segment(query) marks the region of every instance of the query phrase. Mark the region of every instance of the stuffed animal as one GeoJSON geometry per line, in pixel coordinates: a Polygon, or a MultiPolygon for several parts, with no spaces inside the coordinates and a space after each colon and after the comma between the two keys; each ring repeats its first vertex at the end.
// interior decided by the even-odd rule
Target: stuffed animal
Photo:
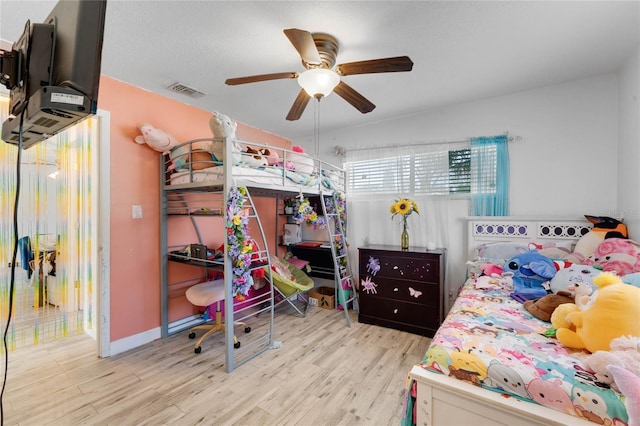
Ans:
{"type": "MultiPolygon", "coordinates": [[[[232,146],[233,151],[232,153],[233,165],[238,164],[241,160],[241,148],[235,140],[236,135],[237,123],[224,114],[215,111],[209,121],[210,128],[214,138],[219,139],[229,138],[234,139],[232,146]]],[[[221,163],[225,161],[224,156],[224,141],[214,141],[211,146],[210,150],[216,161],[221,163]]]]}
{"type": "Polygon", "coordinates": [[[264,148],[260,148],[259,151],[267,160],[268,165],[273,166],[277,165],[281,160],[280,156],[276,150],[274,149],[264,148]]]}
{"type": "Polygon", "coordinates": [[[486,275],[491,276],[495,274],[500,276],[503,272],[503,268],[495,264],[491,263],[485,263],[480,266],[483,274],[486,275]]]}
{"type": "Polygon", "coordinates": [[[308,174],[312,174],[314,170],[314,162],[311,157],[304,153],[304,149],[298,145],[292,147],[292,153],[287,154],[287,159],[291,161],[294,164],[296,172],[308,174]]]}
{"type": "Polygon", "coordinates": [[[170,154],[172,163],[168,170],[184,170],[187,160],[188,146],[180,146],[179,148],[175,149],[181,143],[171,135],[161,130],[156,128],[150,124],[146,123],[139,128],[142,134],[143,135],[136,136],[135,142],[139,144],[146,144],[156,151],[166,154],[170,154]]]}
{"type": "Polygon", "coordinates": [[[594,278],[594,284],[599,288],[593,294],[586,310],[570,312],[566,315],[565,320],[570,327],[558,327],[556,335],[561,344],[570,348],[585,349],[593,353],[599,350],[609,350],[611,341],[616,338],[626,335],[640,336],[640,321],[638,321],[638,315],[640,311],[640,288],[623,283],[617,275],[608,272],[604,272],[594,278]],[[570,328],[575,327],[575,331],[570,328]]]}
{"type": "Polygon", "coordinates": [[[553,313],[557,307],[563,304],[574,303],[574,297],[568,292],[562,291],[555,294],[550,294],[535,300],[528,300],[523,303],[523,307],[534,316],[546,322],[550,322],[553,313]]]}
{"type": "Polygon", "coordinates": [[[540,254],[535,250],[531,250],[517,255],[508,260],[503,267],[503,271],[514,273],[512,278],[515,293],[525,295],[542,297],[546,295],[548,291],[541,285],[545,282],[553,278],[556,274],[556,270],[552,261],[547,257],[540,254]]]}
{"type": "Polygon", "coordinates": [[[602,272],[602,271],[591,266],[576,264],[570,264],[569,266],[558,269],[556,273],[550,282],[550,288],[552,292],[565,291],[569,290],[569,287],[577,283],[586,283],[589,287],[594,288],[593,282],[593,278],[602,272]]]}
{"type": "Polygon", "coordinates": [[[558,306],[556,308],[553,312],[550,318],[550,322],[555,329],[565,328],[570,330],[575,331],[575,325],[568,320],[569,313],[581,311],[580,310],[575,303],[566,303],[558,306]]]}
{"type": "Polygon", "coordinates": [[[581,310],[583,310],[589,307],[589,303],[591,300],[590,296],[593,292],[592,287],[588,283],[584,282],[576,282],[569,286],[567,290],[573,291],[575,294],[574,298],[576,306],[581,310]]]}
{"type": "Polygon", "coordinates": [[[628,238],[628,231],[626,225],[617,219],[605,216],[597,216],[585,215],[586,220],[593,224],[593,228],[579,239],[572,254],[565,258],[575,263],[583,263],[585,259],[592,255],[600,243],[607,238],[628,238]]]}
{"type": "Polygon", "coordinates": [[[250,146],[246,146],[246,153],[242,153],[242,163],[243,163],[251,167],[257,168],[264,167],[268,166],[268,162],[267,160],[260,151],[250,146]]]}
{"type": "Polygon", "coordinates": [[[640,426],[640,378],[639,376],[616,365],[610,365],[608,368],[612,375],[620,390],[625,397],[625,405],[628,416],[628,426],[640,426]]]}
{"type": "Polygon", "coordinates": [[[612,340],[610,344],[610,350],[604,351],[597,351],[589,357],[585,359],[585,366],[595,373],[596,377],[600,382],[609,384],[612,388],[619,390],[617,384],[607,368],[609,365],[615,365],[623,368],[637,375],[640,375],[640,337],[626,336],[622,336],[612,340]]]}
{"type": "Polygon", "coordinates": [[[640,243],[628,239],[616,238],[610,238],[603,241],[598,245],[593,254],[583,262],[587,265],[591,265],[601,269],[606,272],[614,272],[619,276],[623,276],[635,272],[640,272],[640,243]]]}

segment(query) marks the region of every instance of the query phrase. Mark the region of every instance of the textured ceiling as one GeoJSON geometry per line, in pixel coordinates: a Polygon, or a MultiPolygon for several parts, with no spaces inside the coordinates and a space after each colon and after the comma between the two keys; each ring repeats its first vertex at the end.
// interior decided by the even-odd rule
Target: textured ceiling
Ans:
{"type": "MultiPolygon", "coordinates": [[[[414,61],[413,72],[348,76],[343,79],[378,107],[365,116],[333,93],[319,104],[320,126],[323,131],[364,124],[462,102],[496,96],[615,71],[630,54],[639,41],[640,2],[636,1],[533,1],[354,1],[177,1],[110,0],[108,4],[102,67],[102,73],[117,79],[207,110],[218,110],[237,120],[295,140],[313,134],[314,106],[311,102],[300,120],[288,123],[285,117],[299,90],[296,80],[271,81],[231,87],[224,84],[226,78],[266,73],[303,71],[300,58],[282,31],[286,27],[333,34],[341,44],[337,63],[406,55],[414,61]],[[204,97],[195,99],[169,92],[166,87],[176,81],[206,93],[204,97]]],[[[41,23],[57,2],[0,0],[0,39],[12,42],[19,37],[27,19],[41,23]]]]}

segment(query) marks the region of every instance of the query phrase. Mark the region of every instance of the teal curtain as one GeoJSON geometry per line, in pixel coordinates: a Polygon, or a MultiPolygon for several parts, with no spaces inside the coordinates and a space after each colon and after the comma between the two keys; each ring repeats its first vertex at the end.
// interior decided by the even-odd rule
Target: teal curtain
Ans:
{"type": "Polygon", "coordinates": [[[472,216],[509,216],[509,163],[508,140],[507,134],[496,136],[471,138],[471,179],[472,183],[471,212],[472,216]]]}

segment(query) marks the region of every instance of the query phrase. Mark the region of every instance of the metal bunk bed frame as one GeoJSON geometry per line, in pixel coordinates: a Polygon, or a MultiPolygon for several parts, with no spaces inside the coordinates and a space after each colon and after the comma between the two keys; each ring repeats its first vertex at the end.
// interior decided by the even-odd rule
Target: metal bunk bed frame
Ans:
{"type": "MultiPolygon", "coordinates": [[[[258,251],[252,263],[252,269],[267,268],[266,278],[269,283],[268,296],[247,301],[249,305],[238,310],[232,291],[233,273],[224,273],[225,287],[225,323],[231,324],[235,321],[243,321],[268,312],[268,325],[264,327],[253,327],[252,334],[259,330],[267,330],[246,345],[234,350],[234,327],[225,327],[225,366],[227,372],[231,372],[237,367],[262,353],[273,346],[274,309],[274,297],[269,259],[269,251],[265,233],[251,196],[272,197],[278,199],[284,196],[302,194],[315,196],[320,195],[325,216],[336,221],[336,232],[333,236],[329,230],[335,269],[336,292],[342,291],[341,284],[348,282],[353,292],[351,299],[341,298],[347,324],[351,326],[347,308],[350,302],[357,308],[357,294],[348,264],[345,250],[344,256],[335,246],[336,239],[346,246],[346,230],[339,214],[327,209],[325,197],[331,198],[336,206],[337,201],[335,193],[329,194],[323,192],[319,183],[318,187],[303,188],[288,186],[283,172],[283,186],[266,185],[243,182],[241,177],[235,182],[231,162],[223,162],[224,183],[213,184],[206,182],[195,183],[191,177],[189,184],[168,185],[167,167],[172,161],[164,154],[161,161],[161,276],[161,334],[163,338],[204,322],[203,318],[191,317],[169,322],[169,300],[196,282],[186,282],[169,283],[168,263],[175,261],[193,264],[194,258],[187,256],[181,260],[179,255],[170,255],[168,242],[168,217],[174,215],[188,216],[195,231],[199,244],[205,243],[198,224],[199,216],[221,216],[224,223],[230,188],[243,185],[247,190],[245,206],[249,211],[249,217],[257,223],[262,249],[258,251]],[[215,202],[220,208],[210,208],[205,205],[215,202]]],[[[232,271],[231,258],[227,252],[227,244],[225,240],[223,258],[213,260],[199,259],[195,260],[197,266],[204,267],[205,277],[209,269],[216,270],[232,271]]],[[[258,147],[264,145],[224,138],[224,153],[231,153],[234,142],[258,147]]],[[[189,159],[195,143],[214,139],[196,139],[180,145],[188,145],[189,159]]],[[[320,174],[324,163],[314,158],[314,163],[320,164],[320,174]]],[[[284,165],[288,153],[284,150],[284,165]]],[[[252,228],[252,236],[257,233],[252,228]]]]}

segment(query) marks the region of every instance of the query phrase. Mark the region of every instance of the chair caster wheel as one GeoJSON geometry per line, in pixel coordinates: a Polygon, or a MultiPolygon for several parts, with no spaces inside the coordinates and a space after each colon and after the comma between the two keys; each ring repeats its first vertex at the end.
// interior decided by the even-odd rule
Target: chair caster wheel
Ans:
{"type": "Polygon", "coordinates": [[[239,341],[235,343],[234,344],[234,348],[240,348],[241,344],[239,341]]]}
{"type": "Polygon", "coordinates": [[[190,339],[194,339],[196,336],[195,332],[191,332],[191,334],[190,332],[188,336],[189,338],[190,339]]]}
{"type": "Polygon", "coordinates": [[[246,328],[245,326],[244,332],[246,333],[250,333],[251,331],[251,327],[247,326],[246,328]]]}
{"type": "Polygon", "coordinates": [[[201,353],[202,350],[200,346],[194,348],[194,353],[198,354],[201,353]]]}

